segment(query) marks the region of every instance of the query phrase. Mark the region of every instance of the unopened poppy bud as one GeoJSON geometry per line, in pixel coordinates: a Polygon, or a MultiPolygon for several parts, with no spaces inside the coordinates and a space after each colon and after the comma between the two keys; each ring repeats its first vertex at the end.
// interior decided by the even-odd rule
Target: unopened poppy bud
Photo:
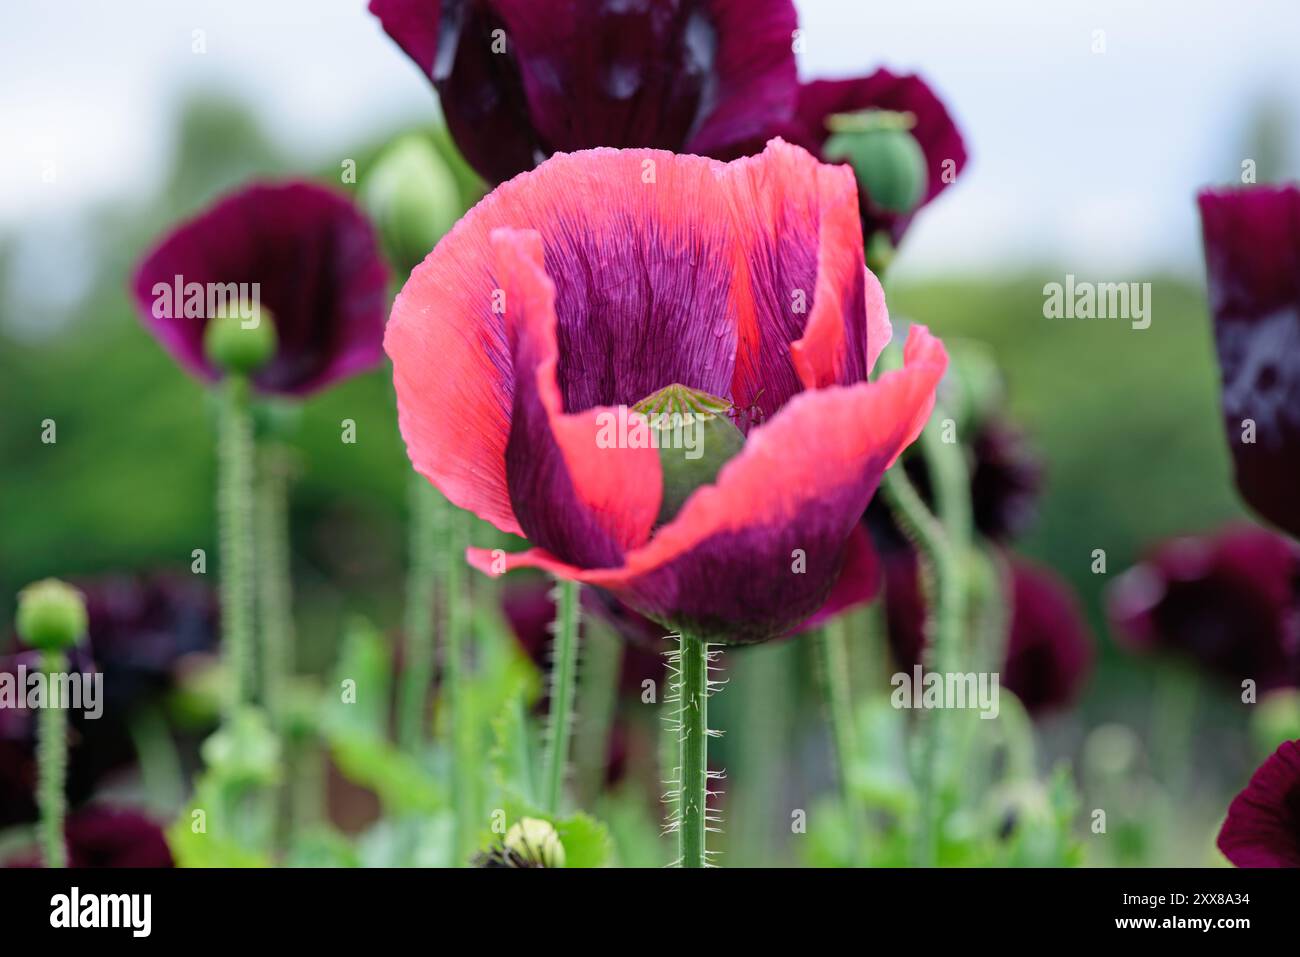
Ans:
{"type": "Polygon", "coordinates": [[[40,651],[64,651],[73,647],[87,634],[88,620],[84,599],[80,591],[57,579],[40,580],[19,592],[16,625],[18,633],[25,644],[40,651]]]}
{"type": "Polygon", "coordinates": [[[916,208],[924,197],[929,182],[925,153],[910,131],[916,122],[913,114],[876,110],[858,113],[833,115],[825,122],[831,134],[823,150],[824,159],[832,162],[847,162],[852,167],[860,188],[875,205],[893,213],[904,214],[916,208]]]}
{"type": "Polygon", "coordinates": [[[552,868],[561,868],[565,866],[565,851],[557,831],[551,823],[542,819],[524,817],[507,831],[503,844],[508,853],[537,866],[552,868]]]}
{"type": "Polygon", "coordinates": [[[256,307],[250,316],[223,315],[210,319],[204,331],[204,350],[209,361],[224,372],[248,375],[263,367],[275,354],[278,342],[274,321],[270,311],[263,307],[256,307]]]}
{"type": "Polygon", "coordinates": [[[407,271],[423,260],[441,238],[455,223],[463,210],[457,183],[445,160],[425,137],[411,134],[396,141],[381,154],[363,184],[361,193],[363,204],[379,231],[384,248],[393,264],[407,271]]]}
{"type": "Polygon", "coordinates": [[[663,475],[662,498],[657,520],[661,524],[671,521],[691,494],[702,485],[713,483],[724,464],[740,451],[744,443],[744,436],[731,418],[732,406],[727,400],[675,383],[656,392],[635,404],[634,409],[647,417],[656,441],[663,475]]]}

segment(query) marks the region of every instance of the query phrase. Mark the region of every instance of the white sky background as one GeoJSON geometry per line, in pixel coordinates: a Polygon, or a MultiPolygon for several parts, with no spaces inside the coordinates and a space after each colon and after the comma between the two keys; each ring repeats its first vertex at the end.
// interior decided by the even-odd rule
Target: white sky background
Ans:
{"type": "MultiPolygon", "coordinates": [[[[973,162],[955,187],[919,219],[898,262],[898,272],[914,275],[998,271],[1052,261],[1080,273],[1099,272],[1120,279],[1159,268],[1199,269],[1199,239],[1192,197],[1198,185],[1236,177],[1249,110],[1266,94],[1280,101],[1291,130],[1291,177],[1300,174],[1300,2],[1290,0],[804,0],[798,4],[807,47],[800,66],[804,78],[861,74],[881,64],[924,73],[946,99],[966,135],[973,162]],[[1105,30],[1106,53],[1092,54],[1093,30],[1105,30]]],[[[148,192],[166,167],[170,125],[179,99],[195,87],[240,92],[291,152],[316,162],[404,122],[426,121],[434,106],[432,89],[356,0],[5,0],[0,7],[0,232],[36,237],[96,202],[148,192]],[[191,53],[192,30],[206,30],[207,54],[191,53]],[[54,184],[40,178],[47,161],[58,170],[54,184]]]]}

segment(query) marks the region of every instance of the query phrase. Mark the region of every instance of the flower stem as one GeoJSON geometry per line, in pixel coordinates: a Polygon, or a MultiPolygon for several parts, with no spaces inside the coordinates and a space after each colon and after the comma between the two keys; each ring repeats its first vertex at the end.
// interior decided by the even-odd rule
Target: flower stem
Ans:
{"type": "Polygon", "coordinates": [[[473,758],[468,749],[473,746],[471,721],[472,703],[466,670],[465,607],[461,596],[464,564],[464,515],[446,499],[434,502],[437,510],[438,546],[434,580],[438,586],[445,647],[445,658],[442,684],[450,711],[449,747],[451,756],[451,785],[454,821],[454,859],[458,867],[468,863],[474,839],[474,790],[476,785],[471,772],[473,758]]]}
{"type": "Polygon", "coordinates": [[[554,814],[560,810],[567,767],[576,683],[579,609],[579,585],[574,581],[558,580],[556,591],[556,619],[551,672],[552,682],[550,698],[550,733],[544,763],[543,794],[546,810],[554,814]]]}
{"type": "MultiPolygon", "coordinates": [[[[882,483],[882,489],[902,529],[921,554],[928,602],[932,611],[927,617],[926,670],[943,673],[954,670],[954,655],[959,652],[964,611],[964,585],[957,552],[943,526],[929,510],[899,464],[887,472],[882,483]]],[[[936,864],[938,820],[936,782],[944,748],[945,726],[944,711],[923,715],[921,723],[922,735],[917,777],[920,811],[915,849],[915,863],[924,866],[936,864]]]]}
{"type": "Polygon", "coordinates": [[[679,766],[677,825],[679,848],[678,866],[685,868],[700,868],[706,865],[707,798],[707,749],[708,645],[700,639],[683,633],[680,637],[678,662],[679,766]]]}
{"type": "Polygon", "coordinates": [[[287,504],[289,471],[284,449],[268,442],[261,450],[260,465],[256,479],[257,594],[261,643],[262,681],[262,699],[276,728],[282,724],[284,686],[293,669],[294,635],[287,504]]]}
{"type": "MultiPolygon", "coordinates": [[[[67,855],[64,834],[64,820],[66,807],[65,784],[67,757],[66,746],[66,709],[47,701],[40,713],[38,731],[38,798],[43,864],[50,869],[67,867],[67,855]]],[[[68,658],[64,651],[47,651],[42,654],[42,667],[49,678],[52,686],[56,675],[68,671],[68,658]]]]}
{"type": "Polygon", "coordinates": [[[576,791],[589,806],[599,798],[605,780],[611,729],[617,708],[620,676],[624,652],[623,643],[611,629],[589,619],[584,625],[582,636],[582,679],[578,688],[576,708],[583,721],[574,729],[575,739],[573,744],[576,791]]]}
{"type": "Polygon", "coordinates": [[[255,668],[253,642],[254,591],[253,586],[254,537],[252,521],[253,448],[248,381],[242,376],[230,373],[222,383],[222,401],[218,448],[218,505],[220,528],[222,579],[221,605],[224,652],[233,674],[231,699],[228,703],[228,715],[252,699],[255,687],[255,668]]]}
{"type": "Polygon", "coordinates": [[[437,600],[439,578],[435,571],[439,561],[440,537],[445,537],[447,529],[439,527],[440,513],[448,509],[438,501],[438,494],[421,474],[411,471],[409,486],[409,552],[406,588],[404,663],[399,694],[398,719],[398,743],[409,752],[418,752],[424,743],[426,706],[428,691],[433,680],[435,664],[434,610],[443,603],[437,600]]]}
{"type": "Polygon", "coordinates": [[[816,641],[832,735],[837,778],[840,791],[843,813],[852,845],[850,858],[857,858],[861,836],[856,805],[852,792],[849,770],[857,752],[856,739],[850,682],[850,665],[847,638],[847,616],[842,614],[829,621],[816,636],[816,641]]]}

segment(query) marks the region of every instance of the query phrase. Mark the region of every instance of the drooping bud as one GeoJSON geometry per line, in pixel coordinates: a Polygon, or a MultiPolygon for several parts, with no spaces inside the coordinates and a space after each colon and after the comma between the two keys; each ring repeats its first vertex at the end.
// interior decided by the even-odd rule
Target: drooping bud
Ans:
{"type": "Polygon", "coordinates": [[[722,468],[744,445],[744,436],[731,417],[732,405],[727,400],[678,384],[672,384],[643,399],[632,408],[647,417],[658,452],[663,474],[663,492],[657,522],[661,524],[671,521],[691,494],[702,485],[713,483],[722,468]]]}
{"type": "Polygon", "coordinates": [[[209,361],[224,372],[248,375],[263,367],[275,354],[278,342],[273,316],[265,307],[255,307],[250,316],[223,314],[209,320],[204,331],[204,351],[209,361]]]}
{"type": "Polygon", "coordinates": [[[361,197],[365,207],[378,229],[386,252],[394,265],[408,271],[423,260],[445,233],[451,229],[463,211],[457,183],[446,162],[426,137],[411,133],[399,139],[382,152],[362,185],[361,197]]]}
{"type": "Polygon", "coordinates": [[[60,580],[51,578],[40,581],[28,586],[19,592],[16,625],[19,636],[31,648],[42,651],[65,651],[77,645],[87,633],[88,621],[84,598],[80,591],[60,580]]]}
{"type": "Polygon", "coordinates": [[[928,171],[924,151],[910,131],[916,123],[913,114],[869,109],[861,113],[837,114],[827,118],[826,125],[831,134],[823,149],[823,158],[832,162],[846,161],[851,165],[860,188],[875,205],[893,213],[904,214],[916,208],[924,197],[928,184],[928,171]]]}

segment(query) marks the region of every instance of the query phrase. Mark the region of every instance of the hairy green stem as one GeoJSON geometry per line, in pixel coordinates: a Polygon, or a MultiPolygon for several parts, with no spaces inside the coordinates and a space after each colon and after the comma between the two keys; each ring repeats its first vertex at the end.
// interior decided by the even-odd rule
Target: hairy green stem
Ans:
{"type": "Polygon", "coordinates": [[[850,660],[847,639],[847,616],[842,614],[827,623],[815,637],[833,744],[836,775],[839,787],[843,813],[852,845],[851,856],[855,859],[860,849],[861,831],[858,812],[852,791],[849,770],[857,753],[857,749],[850,681],[850,660]]]}
{"type": "Polygon", "coordinates": [[[256,684],[253,640],[254,618],[254,596],[253,565],[255,552],[252,502],[254,461],[248,380],[243,376],[231,374],[222,383],[222,401],[218,448],[218,504],[220,532],[222,579],[221,604],[224,653],[232,673],[232,694],[228,704],[227,715],[252,700],[256,684]]]}
{"type": "Polygon", "coordinates": [[[579,600],[579,584],[568,580],[559,580],[556,589],[556,614],[551,673],[549,739],[544,761],[543,794],[545,809],[553,814],[560,810],[567,767],[577,675],[579,600]]]}
{"type": "MultiPolygon", "coordinates": [[[[38,727],[38,787],[37,791],[43,864],[48,868],[62,868],[67,866],[67,855],[64,834],[64,821],[66,808],[65,785],[67,758],[67,712],[63,702],[46,701],[40,712],[38,727]]],[[[42,667],[50,681],[50,687],[57,687],[55,676],[68,670],[68,658],[64,651],[44,651],[42,655],[42,667]]]]}
{"type": "MultiPolygon", "coordinates": [[[[957,555],[942,525],[928,509],[899,464],[887,471],[881,487],[900,526],[921,554],[925,589],[930,612],[927,618],[927,645],[924,664],[928,671],[946,672],[953,670],[953,655],[958,649],[963,619],[963,588],[957,555]]],[[[940,710],[921,716],[921,751],[918,762],[917,785],[920,808],[914,862],[923,867],[936,863],[938,829],[936,783],[946,730],[944,710],[940,710]]]]}
{"type": "Polygon", "coordinates": [[[707,798],[708,786],[707,751],[708,645],[700,639],[684,633],[680,636],[678,661],[679,677],[678,705],[679,719],[679,767],[677,825],[679,849],[678,866],[685,868],[700,868],[706,865],[707,798]]]}
{"type": "Polygon", "coordinates": [[[409,551],[406,587],[404,662],[399,693],[398,714],[398,742],[407,752],[417,753],[424,744],[427,695],[433,680],[435,665],[435,641],[434,624],[436,608],[441,606],[437,593],[440,582],[436,570],[439,563],[439,548],[454,546],[439,540],[449,531],[440,520],[450,507],[439,501],[438,493],[421,474],[411,471],[408,487],[409,516],[409,551]]]}
{"type": "Polygon", "coordinates": [[[283,448],[269,442],[262,447],[256,483],[257,594],[262,672],[262,700],[277,730],[282,730],[285,686],[294,666],[294,636],[287,500],[288,496],[289,468],[283,448]]]}

